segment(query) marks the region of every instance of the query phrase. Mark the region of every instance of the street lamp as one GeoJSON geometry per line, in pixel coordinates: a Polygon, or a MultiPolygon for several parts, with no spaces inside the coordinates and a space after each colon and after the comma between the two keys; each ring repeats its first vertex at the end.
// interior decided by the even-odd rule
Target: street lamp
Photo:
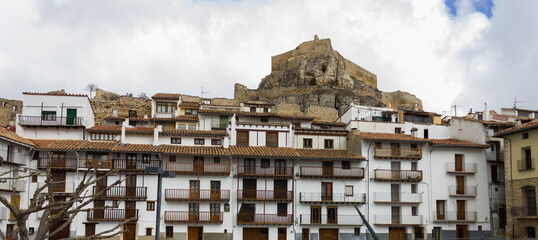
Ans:
{"type": "Polygon", "coordinates": [[[156,218],[156,227],[155,240],[159,240],[160,230],[160,224],[161,206],[162,184],[162,179],[163,177],[168,178],[175,178],[175,173],[173,172],[165,171],[162,169],[158,167],[145,167],[145,172],[149,174],[156,174],[158,177],[157,201],[156,218]]]}

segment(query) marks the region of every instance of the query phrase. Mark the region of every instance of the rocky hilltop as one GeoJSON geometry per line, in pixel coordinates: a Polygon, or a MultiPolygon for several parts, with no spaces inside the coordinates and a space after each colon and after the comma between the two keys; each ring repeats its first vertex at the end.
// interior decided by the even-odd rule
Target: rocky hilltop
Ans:
{"type": "Polygon", "coordinates": [[[2,127],[11,126],[15,124],[15,120],[16,114],[23,112],[22,111],[22,101],[18,100],[12,100],[1,98],[0,99],[0,127],[2,127]]]}
{"type": "Polygon", "coordinates": [[[137,117],[143,117],[146,115],[151,118],[151,99],[142,97],[136,97],[125,95],[120,95],[97,88],[95,96],[91,100],[92,106],[94,110],[95,118],[95,124],[104,124],[104,117],[112,116],[114,108],[115,110],[116,108],[118,116],[128,116],[130,110],[137,110],[137,117]]]}
{"type": "Polygon", "coordinates": [[[320,120],[335,120],[349,105],[352,101],[356,104],[380,107],[389,105],[401,109],[412,109],[416,106],[422,110],[422,101],[410,93],[400,91],[392,92],[384,92],[377,89],[377,76],[345,58],[332,48],[330,39],[319,39],[316,35],[314,40],[301,43],[298,47],[293,50],[272,57],[272,70],[270,74],[262,79],[257,89],[249,89],[243,85],[236,83],[234,97],[238,102],[255,101],[265,101],[275,104],[277,112],[286,113],[302,113],[316,117],[320,120]]]}

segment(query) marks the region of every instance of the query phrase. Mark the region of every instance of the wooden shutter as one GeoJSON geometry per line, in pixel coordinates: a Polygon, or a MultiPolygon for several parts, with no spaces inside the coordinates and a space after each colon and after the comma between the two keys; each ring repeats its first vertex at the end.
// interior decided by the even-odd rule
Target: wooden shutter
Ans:
{"type": "Polygon", "coordinates": [[[266,146],[270,148],[277,148],[278,146],[278,132],[267,132],[266,135],[266,146]]]}
{"type": "Polygon", "coordinates": [[[237,131],[237,146],[240,147],[248,147],[249,145],[249,132],[247,131],[237,131]]]}

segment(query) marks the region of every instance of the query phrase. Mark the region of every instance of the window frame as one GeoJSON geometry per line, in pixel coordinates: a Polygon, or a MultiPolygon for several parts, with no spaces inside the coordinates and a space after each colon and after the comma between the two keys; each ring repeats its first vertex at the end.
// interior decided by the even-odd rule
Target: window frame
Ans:
{"type": "Polygon", "coordinates": [[[334,149],[334,139],[324,139],[324,149],[334,149]]]}
{"type": "Polygon", "coordinates": [[[154,201],[147,201],[147,206],[146,210],[149,211],[155,211],[155,209],[156,205],[155,207],[156,202],[154,201]]]}
{"type": "Polygon", "coordinates": [[[313,148],[313,139],[311,138],[303,138],[303,148],[309,148],[309,149],[313,148]]]}
{"type": "Polygon", "coordinates": [[[181,144],[181,138],[171,138],[170,143],[173,144],[181,144]]]}
{"type": "Polygon", "coordinates": [[[165,237],[168,238],[173,238],[174,232],[173,226],[166,226],[165,229],[165,237]]]}
{"type": "Polygon", "coordinates": [[[194,145],[205,145],[205,139],[203,138],[195,138],[194,141],[194,145]]]}
{"type": "Polygon", "coordinates": [[[342,169],[351,169],[351,162],[349,161],[342,161],[341,163],[342,169]]]}
{"type": "Polygon", "coordinates": [[[211,139],[211,145],[216,146],[214,145],[218,146],[222,145],[222,139],[211,139]]]}

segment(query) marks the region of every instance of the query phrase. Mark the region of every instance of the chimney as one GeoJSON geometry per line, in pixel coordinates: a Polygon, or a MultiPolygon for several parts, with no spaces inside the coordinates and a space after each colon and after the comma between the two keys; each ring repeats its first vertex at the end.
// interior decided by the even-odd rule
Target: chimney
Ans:
{"type": "Polygon", "coordinates": [[[417,136],[418,129],[415,127],[414,126],[411,130],[411,136],[413,137],[417,137],[418,135],[417,136]]]}
{"type": "Polygon", "coordinates": [[[121,133],[120,144],[122,144],[122,145],[126,143],[125,141],[126,135],[126,127],[130,126],[129,125],[129,120],[127,117],[122,124],[121,133]]]}
{"type": "Polygon", "coordinates": [[[418,103],[415,103],[413,110],[416,111],[420,110],[418,108],[418,103]]]}
{"type": "Polygon", "coordinates": [[[112,109],[112,116],[114,117],[118,117],[118,114],[117,109],[113,108],[115,109],[112,109]]]}
{"type": "Polygon", "coordinates": [[[289,135],[288,139],[291,139],[288,142],[288,146],[286,147],[293,147],[293,138],[294,140],[293,135],[294,137],[293,130],[293,124],[290,124],[289,127],[289,135]]]}
{"type": "Polygon", "coordinates": [[[489,112],[487,108],[487,103],[484,103],[485,106],[483,114],[483,120],[490,120],[489,116],[489,112]]]}
{"type": "Polygon", "coordinates": [[[515,124],[515,126],[520,126],[521,124],[521,120],[520,119],[516,119],[515,124]]]}
{"type": "Polygon", "coordinates": [[[236,116],[234,113],[231,118],[231,129],[229,134],[230,138],[230,145],[236,145],[236,140],[237,142],[236,135],[236,116]]]}
{"type": "Polygon", "coordinates": [[[156,146],[159,144],[159,133],[162,132],[162,125],[157,125],[154,129],[154,140],[153,145],[156,146]]]}
{"type": "Polygon", "coordinates": [[[227,136],[223,139],[223,145],[222,145],[224,149],[228,149],[230,145],[230,138],[231,137],[227,136]]]}

